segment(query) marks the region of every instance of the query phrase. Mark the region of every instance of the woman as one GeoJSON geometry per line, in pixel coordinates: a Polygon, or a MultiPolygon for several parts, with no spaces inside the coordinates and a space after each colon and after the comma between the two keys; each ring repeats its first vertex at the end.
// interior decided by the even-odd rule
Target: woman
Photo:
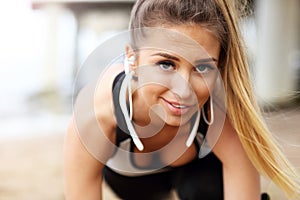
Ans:
{"type": "MultiPolygon", "coordinates": [[[[130,23],[131,42],[126,48],[126,59],[124,66],[120,65],[109,68],[97,85],[102,89],[96,89],[95,94],[94,110],[89,112],[75,109],[74,117],[69,126],[65,147],[65,174],[67,199],[102,199],[101,184],[104,178],[113,191],[122,199],[167,199],[171,190],[175,190],[180,199],[239,199],[248,200],[261,199],[259,174],[265,175],[271,179],[291,197],[299,196],[298,176],[276,146],[270,134],[260,118],[259,111],[254,99],[249,77],[247,65],[233,7],[230,0],[138,0],[133,8],[130,23]],[[223,80],[225,96],[215,91],[222,90],[218,80],[223,80]],[[95,134],[97,127],[100,131],[95,134]]],[[[78,96],[78,104],[85,105],[86,99],[80,101],[80,96],[84,97],[90,92],[87,86],[78,96]]]]}

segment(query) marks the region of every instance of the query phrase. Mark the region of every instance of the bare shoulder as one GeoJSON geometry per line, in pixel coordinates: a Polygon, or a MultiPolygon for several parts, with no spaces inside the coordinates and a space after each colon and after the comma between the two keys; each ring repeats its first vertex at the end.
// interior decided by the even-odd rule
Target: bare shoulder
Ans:
{"type": "Polygon", "coordinates": [[[86,129],[90,130],[93,125],[94,127],[96,122],[97,123],[99,130],[107,137],[113,141],[113,131],[116,125],[116,121],[114,115],[114,110],[112,94],[112,88],[113,82],[115,78],[123,69],[123,65],[119,64],[120,65],[113,65],[108,68],[100,74],[98,80],[97,80],[86,85],[80,92],[77,97],[76,102],[74,108],[74,115],[76,119],[76,125],[82,125],[84,130],[86,129]]]}
{"type": "Polygon", "coordinates": [[[244,149],[237,133],[228,117],[226,117],[222,131],[222,132],[216,144],[213,149],[213,151],[221,161],[222,161],[223,165],[232,167],[233,166],[238,166],[239,164],[248,165],[250,164],[250,161],[244,149]]]}
{"type": "Polygon", "coordinates": [[[221,160],[223,168],[224,190],[224,195],[225,199],[260,199],[260,182],[259,173],[253,165],[248,156],[241,142],[238,134],[232,125],[230,120],[226,117],[223,129],[221,134],[216,144],[213,149],[213,151],[220,160],[221,160]]]}
{"type": "Polygon", "coordinates": [[[102,178],[102,169],[112,154],[115,147],[114,143],[115,129],[116,124],[113,112],[112,97],[112,83],[117,74],[122,70],[122,65],[118,66],[114,66],[102,74],[102,76],[97,83],[91,83],[83,88],[78,94],[73,107],[73,115],[68,126],[67,133],[65,137],[64,150],[64,166],[65,192],[68,199],[100,199],[101,193],[100,189],[102,178]]]}
{"type": "Polygon", "coordinates": [[[97,82],[90,83],[81,90],[77,96],[73,109],[73,116],[67,132],[66,141],[67,146],[73,151],[79,151],[85,152],[94,158],[94,159],[103,161],[107,160],[112,151],[114,145],[116,121],[114,115],[112,96],[112,87],[113,81],[116,76],[122,69],[122,65],[115,65],[106,70],[100,77],[97,82]],[[68,142],[69,140],[74,142],[68,142]]]}
{"type": "Polygon", "coordinates": [[[112,93],[113,80],[114,81],[116,76],[123,70],[123,65],[119,64],[120,65],[113,65],[111,66],[100,75],[98,80],[96,84],[94,98],[94,108],[95,114],[97,117],[99,124],[105,128],[106,126],[113,127],[116,125],[116,121],[114,115],[114,109],[112,93]]]}

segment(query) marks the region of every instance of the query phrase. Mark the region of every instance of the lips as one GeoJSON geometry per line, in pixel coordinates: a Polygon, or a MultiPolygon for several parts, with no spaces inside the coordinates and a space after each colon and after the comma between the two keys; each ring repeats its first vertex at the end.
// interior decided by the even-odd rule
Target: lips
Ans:
{"type": "Polygon", "coordinates": [[[170,112],[174,114],[175,115],[182,115],[186,113],[192,106],[193,108],[193,105],[184,104],[177,102],[169,101],[163,98],[162,99],[166,104],[170,112]]]}

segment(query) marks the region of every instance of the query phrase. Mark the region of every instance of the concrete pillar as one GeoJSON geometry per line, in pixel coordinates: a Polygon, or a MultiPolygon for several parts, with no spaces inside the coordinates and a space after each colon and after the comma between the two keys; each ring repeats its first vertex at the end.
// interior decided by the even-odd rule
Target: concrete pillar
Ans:
{"type": "Polygon", "coordinates": [[[289,0],[285,1],[279,0],[261,0],[257,2],[257,24],[258,48],[256,54],[257,61],[255,68],[255,82],[257,95],[261,101],[261,104],[278,103],[286,103],[293,94],[297,87],[296,82],[296,72],[289,59],[291,54],[298,49],[299,51],[299,40],[298,36],[299,32],[299,0],[289,0]]]}
{"type": "Polygon", "coordinates": [[[58,26],[59,20],[61,13],[62,8],[58,5],[50,5],[44,7],[43,10],[46,13],[48,29],[46,44],[45,60],[44,67],[45,75],[44,79],[44,83],[46,90],[52,90],[57,89],[57,76],[56,78],[57,72],[57,60],[58,44],[57,40],[58,32],[58,26]]]}
{"type": "Polygon", "coordinates": [[[57,92],[64,92],[60,90],[70,90],[70,86],[72,81],[72,76],[71,74],[74,63],[74,52],[76,32],[76,21],[75,17],[72,12],[67,9],[59,4],[50,4],[48,5],[44,5],[42,9],[46,15],[46,24],[47,30],[45,46],[46,46],[44,54],[44,62],[43,66],[44,70],[44,85],[47,90],[57,90],[57,92]]]}

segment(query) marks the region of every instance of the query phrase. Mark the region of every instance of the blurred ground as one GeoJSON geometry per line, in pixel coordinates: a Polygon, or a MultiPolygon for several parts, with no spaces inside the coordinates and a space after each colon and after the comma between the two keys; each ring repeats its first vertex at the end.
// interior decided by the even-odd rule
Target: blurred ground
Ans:
{"type": "Polygon", "coordinates": [[[63,199],[62,169],[61,171],[62,163],[63,137],[63,133],[55,133],[51,135],[41,136],[24,139],[8,139],[0,141],[0,156],[1,160],[0,171],[0,200],[62,200],[63,199]]]}
{"type": "MultiPolygon", "coordinates": [[[[33,136],[26,138],[8,138],[0,140],[0,158],[1,162],[0,167],[0,200],[63,200],[62,157],[64,134],[64,129],[51,134],[45,134],[41,136],[33,136]]],[[[299,153],[300,147],[300,108],[290,108],[269,112],[265,116],[267,122],[282,146],[284,152],[295,165],[300,170],[300,157],[299,153]]],[[[263,190],[271,194],[273,200],[285,200],[280,191],[272,184],[267,181],[263,181],[263,190]]],[[[115,199],[110,194],[106,193],[106,199],[115,199]]],[[[107,190],[106,185],[104,187],[106,192],[107,190]]]]}

